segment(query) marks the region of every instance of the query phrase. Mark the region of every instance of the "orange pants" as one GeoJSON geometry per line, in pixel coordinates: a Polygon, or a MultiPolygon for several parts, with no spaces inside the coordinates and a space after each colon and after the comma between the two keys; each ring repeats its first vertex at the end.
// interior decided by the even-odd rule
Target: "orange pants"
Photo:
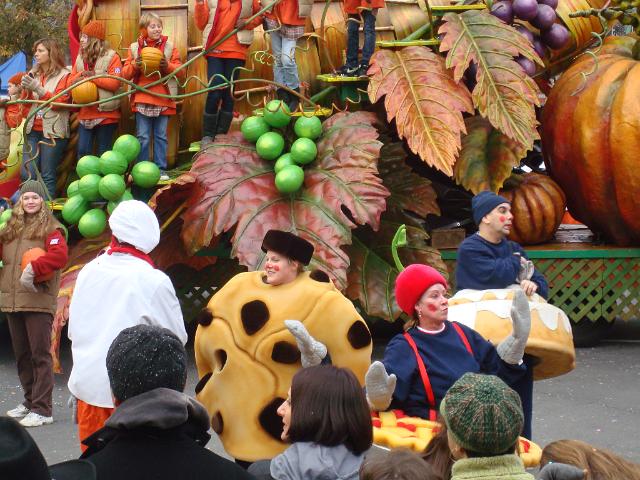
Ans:
{"type": "Polygon", "coordinates": [[[94,406],[77,399],[77,406],[78,436],[79,436],[81,451],[83,452],[88,448],[82,444],[82,441],[103,427],[106,420],[110,417],[114,410],[113,408],[107,408],[94,406]]]}

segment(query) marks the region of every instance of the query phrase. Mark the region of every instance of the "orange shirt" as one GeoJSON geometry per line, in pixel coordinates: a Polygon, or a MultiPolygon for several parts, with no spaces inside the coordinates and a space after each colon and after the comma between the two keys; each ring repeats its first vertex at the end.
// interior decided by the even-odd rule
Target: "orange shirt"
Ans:
{"type": "MultiPolygon", "coordinates": [[[[106,119],[100,124],[103,125],[118,122],[121,115],[119,109],[112,111],[105,112],[98,110],[98,105],[81,107],[78,116],[78,120],[90,120],[100,118],[106,119]]],[[[92,80],[99,88],[112,92],[116,92],[120,87],[121,82],[118,79],[104,78],[92,80]]],[[[121,76],[122,68],[122,63],[118,54],[113,56],[107,70],[108,75],[121,76]]],[[[72,84],[80,77],[81,73],[76,70],[75,63],[70,76],[72,84]]]]}
{"type": "Polygon", "coordinates": [[[306,25],[306,18],[299,17],[298,0],[283,0],[273,8],[272,12],[265,14],[267,16],[278,21],[282,24],[287,25],[306,25]]]}
{"type": "Polygon", "coordinates": [[[345,13],[350,14],[358,14],[363,9],[375,9],[384,8],[384,0],[344,0],[343,6],[345,13]]]}
{"type": "MultiPolygon", "coordinates": [[[[39,100],[48,100],[68,87],[68,82],[71,76],[72,75],[65,75],[59,80],[54,92],[47,91],[39,100]]],[[[40,115],[36,113],[32,130],[40,132],[43,130],[42,119],[40,115]]],[[[68,93],[58,97],[55,101],[55,103],[70,103],[71,95],[68,93]]],[[[46,82],[46,76],[41,73],[40,80],[42,87],[46,82]]],[[[50,108],[55,111],[62,108],[53,106],[50,108]]],[[[31,108],[37,108],[34,103],[31,108]]],[[[39,111],[40,113],[44,113],[44,109],[39,111]]]]}
{"type": "MultiPolygon", "coordinates": [[[[141,103],[167,107],[162,113],[162,115],[172,115],[176,113],[176,104],[174,100],[167,98],[156,96],[149,93],[138,91],[131,96],[130,100],[132,111],[137,112],[136,104],[141,103]]],[[[130,48],[122,70],[122,77],[128,80],[133,80],[138,86],[145,86],[159,79],[157,73],[148,77],[142,74],[135,64],[135,60],[132,55],[130,48]]],[[[171,57],[168,61],[167,74],[172,72],[182,65],[178,50],[174,47],[172,51],[171,57]]],[[[158,84],[150,87],[150,91],[162,94],[169,94],[169,90],[166,84],[158,84]]],[[[185,77],[185,70],[181,70],[176,75],[179,82],[183,81],[185,77]]],[[[164,45],[160,50],[164,50],[164,45]]]]}
{"type": "MultiPolygon", "coordinates": [[[[5,121],[10,128],[15,128],[19,126],[24,118],[26,118],[31,107],[31,104],[15,104],[6,106],[4,117],[5,121]]],[[[23,100],[29,100],[33,98],[30,91],[24,90],[18,99],[23,100]]],[[[11,100],[15,100],[17,99],[12,97],[11,100]]]]}
{"type": "MultiPolygon", "coordinates": [[[[240,0],[219,0],[215,14],[215,18],[213,24],[209,37],[206,41],[205,49],[216,43],[234,29],[240,16],[242,6],[240,0]]],[[[237,35],[233,35],[225,40],[213,50],[207,53],[206,57],[227,58],[246,60],[247,52],[249,46],[238,43],[237,35]]],[[[200,30],[204,30],[208,22],[210,11],[206,1],[201,3],[196,3],[195,10],[195,19],[196,25],[200,30]]],[[[257,27],[261,22],[261,18],[259,15],[244,27],[245,30],[251,30],[257,27]]],[[[259,0],[253,0],[252,11],[252,15],[256,13],[261,9],[259,0]]]]}

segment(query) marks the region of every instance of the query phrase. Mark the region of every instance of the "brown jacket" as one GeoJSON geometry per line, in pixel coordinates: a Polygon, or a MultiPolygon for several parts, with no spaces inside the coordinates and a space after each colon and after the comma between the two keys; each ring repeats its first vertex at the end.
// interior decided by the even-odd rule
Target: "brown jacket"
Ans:
{"type": "Polygon", "coordinates": [[[23,238],[22,235],[2,245],[2,255],[3,267],[0,271],[0,310],[7,312],[29,311],[55,314],[60,280],[60,270],[57,270],[51,280],[36,284],[41,292],[31,292],[25,289],[20,282],[22,271],[21,262],[23,254],[28,250],[35,247],[46,249],[45,240],[32,240],[23,238]]]}

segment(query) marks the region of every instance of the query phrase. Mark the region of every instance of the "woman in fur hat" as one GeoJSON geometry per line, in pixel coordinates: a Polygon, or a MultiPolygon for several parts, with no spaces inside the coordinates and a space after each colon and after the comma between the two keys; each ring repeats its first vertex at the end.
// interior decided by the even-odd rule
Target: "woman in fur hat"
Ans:
{"type": "Polygon", "coordinates": [[[20,197],[5,227],[0,230],[0,254],[4,263],[0,275],[0,309],[6,313],[13,346],[17,361],[18,373],[25,397],[25,401],[7,412],[8,416],[21,420],[21,424],[27,428],[53,423],[52,409],[53,371],[50,351],[51,331],[56,305],[61,270],[66,265],[68,253],[66,241],[62,231],[62,227],[45,204],[45,190],[42,184],[33,180],[27,180],[20,189],[20,197]],[[44,255],[32,260],[22,269],[21,263],[26,251],[37,247],[45,251],[44,255]]]}

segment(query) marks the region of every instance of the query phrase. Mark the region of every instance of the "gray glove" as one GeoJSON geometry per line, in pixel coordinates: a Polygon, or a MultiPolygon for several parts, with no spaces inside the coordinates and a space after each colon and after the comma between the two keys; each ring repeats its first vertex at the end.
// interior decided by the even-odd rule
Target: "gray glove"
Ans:
{"type": "Polygon", "coordinates": [[[35,274],[32,266],[30,262],[25,268],[21,275],[20,280],[21,285],[27,290],[33,292],[38,292],[37,288],[34,284],[35,274]]]}
{"type": "Polygon", "coordinates": [[[22,87],[35,93],[40,97],[44,96],[46,92],[42,86],[39,80],[29,75],[23,75],[21,82],[22,87]]]}
{"type": "Polygon", "coordinates": [[[373,410],[382,411],[386,410],[390,405],[396,385],[397,378],[395,374],[388,375],[384,366],[381,362],[375,361],[370,366],[365,376],[366,397],[370,406],[373,410]]]}
{"type": "Polygon", "coordinates": [[[535,268],[532,261],[528,260],[521,256],[520,261],[520,268],[519,272],[517,276],[517,282],[519,283],[525,280],[529,280],[532,278],[535,268]]]}
{"type": "Polygon", "coordinates": [[[70,394],[70,395],[67,402],[67,406],[72,409],[72,423],[76,424],[78,423],[77,414],[77,398],[72,394],[70,394]]]}
{"type": "Polygon", "coordinates": [[[285,320],[284,322],[285,326],[295,338],[299,350],[301,354],[301,359],[302,367],[305,368],[312,366],[319,365],[326,356],[327,354],[327,347],[322,343],[313,338],[309,333],[304,324],[297,320],[285,320]]]}
{"type": "Polygon", "coordinates": [[[537,479],[540,480],[583,480],[586,472],[574,466],[561,463],[549,463],[540,470],[537,479]]]}
{"type": "Polygon", "coordinates": [[[515,289],[512,303],[511,316],[513,327],[512,333],[501,342],[496,348],[498,354],[503,361],[507,363],[516,365],[521,362],[530,331],[531,325],[531,315],[527,297],[521,289],[515,289]]]}

